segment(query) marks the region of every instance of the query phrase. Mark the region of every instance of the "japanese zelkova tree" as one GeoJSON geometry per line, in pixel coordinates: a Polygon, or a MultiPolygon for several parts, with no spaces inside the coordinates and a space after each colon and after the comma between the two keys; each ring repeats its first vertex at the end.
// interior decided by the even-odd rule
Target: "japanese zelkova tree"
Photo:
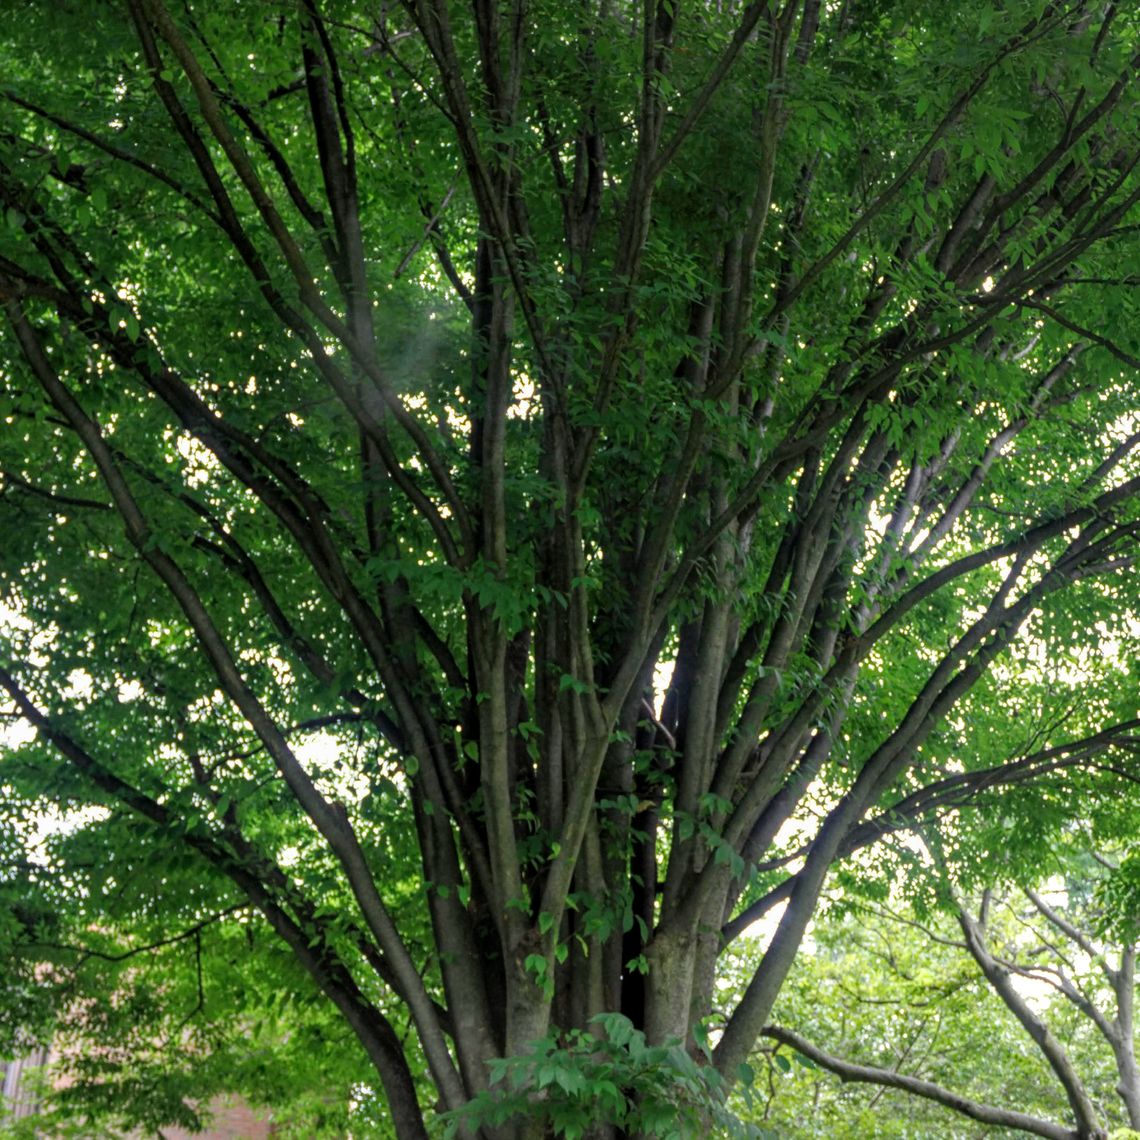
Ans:
{"type": "Polygon", "coordinates": [[[1057,783],[1098,764],[1100,794],[1126,795],[1136,729],[1137,535],[1140,530],[1140,103],[1140,12],[1131,4],[1029,0],[644,0],[8,2],[0,51],[0,403],[3,762],[5,949],[10,956],[8,1020],[97,1027],[89,972],[119,961],[108,1008],[149,986],[133,1027],[197,990],[162,1032],[193,1053],[198,1022],[243,1015],[239,989],[221,1007],[202,957],[277,944],[280,985],[319,990],[373,1069],[328,1097],[359,1101],[371,1081],[400,1140],[422,1137],[441,1110],[468,1133],[500,1137],[695,1128],[741,1078],[831,872],[857,876],[861,854],[994,788],[1023,805],[1022,847],[1082,808],[1057,783]],[[763,914],[773,931],[738,1002],[715,1018],[719,958],[763,914]],[[163,985],[164,962],[198,949],[197,982],[163,985]]]}

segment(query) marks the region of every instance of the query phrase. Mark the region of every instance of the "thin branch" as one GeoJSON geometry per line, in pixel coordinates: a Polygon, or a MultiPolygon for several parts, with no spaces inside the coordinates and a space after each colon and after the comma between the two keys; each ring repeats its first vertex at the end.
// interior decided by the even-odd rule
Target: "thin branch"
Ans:
{"type": "Polygon", "coordinates": [[[792,288],[771,309],[764,320],[767,326],[781,312],[789,308],[818,277],[838,258],[843,254],[858,235],[890,205],[911,179],[923,166],[933,151],[959,120],[975,97],[981,92],[998,66],[1007,59],[1044,36],[1056,25],[1058,17],[1051,21],[1035,17],[1010,38],[992,60],[978,71],[970,84],[957,98],[907,166],[856,219],[829,251],[808,268],[792,288]]]}
{"type": "Polygon", "coordinates": [[[0,470],[0,496],[9,487],[17,488],[35,497],[44,499],[61,506],[108,511],[113,509],[111,504],[96,500],[61,494],[46,489],[33,484],[14,473],[6,470],[0,470]]]}
{"type": "Polygon", "coordinates": [[[762,1035],[788,1046],[815,1063],[840,1077],[844,1081],[863,1082],[892,1088],[932,1101],[969,1118],[986,1124],[1015,1129],[1052,1140],[1079,1140],[1077,1132],[1062,1125],[1017,1111],[985,1104],[968,1098],[927,1080],[876,1067],[868,1066],[844,1060],[820,1049],[795,1032],[777,1025],[768,1025],[762,1031],[762,1035]]]}
{"type": "Polygon", "coordinates": [[[248,901],[231,906],[216,913],[175,935],[116,953],[102,951],[89,947],[64,943],[42,942],[37,941],[29,944],[33,948],[39,948],[76,953],[79,957],[76,967],[81,966],[89,957],[109,962],[122,962],[141,954],[149,953],[199,935],[203,929],[231,915],[248,909],[248,901]]]}
{"type": "Polygon", "coordinates": [[[404,272],[412,260],[427,241],[431,239],[436,232],[438,223],[454,194],[456,188],[453,182],[446,192],[439,206],[430,215],[422,233],[414,242],[393,272],[393,278],[398,279],[404,272]]]}
{"type": "Polygon", "coordinates": [[[1101,952],[1086,935],[1046,902],[1038,892],[1026,886],[1023,892],[1036,909],[1048,922],[1072,941],[1093,961],[1103,958],[1101,952]]]}
{"type": "Polygon", "coordinates": [[[770,10],[772,0],[754,0],[744,10],[733,36],[667,142],[662,145],[654,161],[650,177],[655,181],[671,163],[685,140],[708,108],[709,104],[719,89],[745,43],[749,40],[761,16],[770,10]]]}
{"type": "Polygon", "coordinates": [[[164,171],[129,151],[105,140],[87,129],[48,110],[10,91],[3,91],[4,98],[93,146],[102,152],[141,171],[171,189],[183,199],[191,204],[217,225],[222,226],[222,218],[208,203],[164,171]]]}
{"type": "Polygon", "coordinates": [[[1140,359],[1127,352],[1109,339],[1094,331],[1064,316],[1054,307],[1029,297],[1023,297],[1015,303],[1021,307],[1040,311],[1062,326],[1089,341],[1097,344],[1109,351],[1115,358],[1140,372],[1140,359]]]}

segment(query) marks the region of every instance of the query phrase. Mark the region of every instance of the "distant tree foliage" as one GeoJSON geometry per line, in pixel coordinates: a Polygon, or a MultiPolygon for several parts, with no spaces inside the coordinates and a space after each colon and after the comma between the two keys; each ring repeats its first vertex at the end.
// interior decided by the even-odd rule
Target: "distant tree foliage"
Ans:
{"type": "Polygon", "coordinates": [[[879,902],[838,899],[815,926],[812,952],[801,955],[775,1009],[778,1024],[766,1027],[759,1061],[768,1075],[765,1104],[755,1114],[789,1140],[826,1137],[937,1135],[948,1139],[974,1136],[979,1121],[1054,1140],[1126,1138],[1140,1126],[1140,1073],[1136,1060],[1136,929],[1134,915],[1116,910],[1121,882],[1130,879],[1127,856],[1094,850],[1074,831],[1063,858],[1050,858],[1018,887],[1000,882],[967,899],[946,878],[947,867],[927,864],[925,877],[943,898],[934,910],[898,897],[879,902]]]}

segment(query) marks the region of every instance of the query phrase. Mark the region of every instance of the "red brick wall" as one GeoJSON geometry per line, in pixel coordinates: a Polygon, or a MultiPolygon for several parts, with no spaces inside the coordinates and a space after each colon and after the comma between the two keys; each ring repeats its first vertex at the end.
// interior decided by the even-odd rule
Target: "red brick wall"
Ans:
{"type": "Polygon", "coordinates": [[[231,1101],[222,1101],[211,1104],[212,1114],[212,1123],[204,1132],[192,1134],[176,1128],[163,1128],[163,1135],[169,1140],[269,1140],[273,1135],[272,1125],[266,1118],[267,1114],[256,1112],[243,1103],[231,1101]]]}

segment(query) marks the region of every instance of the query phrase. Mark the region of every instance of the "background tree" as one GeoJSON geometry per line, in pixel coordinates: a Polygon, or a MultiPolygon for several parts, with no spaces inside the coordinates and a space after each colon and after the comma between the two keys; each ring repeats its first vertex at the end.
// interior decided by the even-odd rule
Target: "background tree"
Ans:
{"type": "MultiPolygon", "coordinates": [[[[757,1118],[787,1140],[928,1137],[962,1140],[1035,1134],[991,1123],[1003,1115],[1069,1135],[1065,1095],[1032,1043],[961,949],[947,945],[957,932],[944,914],[928,915],[921,931],[908,908],[882,914],[879,907],[860,906],[822,915],[782,991],[769,1029],[782,1035],[763,1038],[753,1057],[757,1118]],[[991,1124],[958,1110],[968,1105],[989,1109],[991,1124]]],[[[1100,1091],[1104,1060],[1066,1038],[1084,1074],[1100,1091]]]]}
{"type": "MultiPolygon", "coordinates": [[[[788,974],[831,867],[862,846],[996,784],[1014,785],[1088,761],[1135,731],[1136,711],[1108,677],[1089,676],[1079,724],[1060,720],[1028,745],[1014,715],[1020,669],[1042,650],[1086,657],[1134,629],[1137,512],[1136,257],[1136,13],[1093,3],[843,3],[650,4],[474,3],[227,5],[130,1],[11,9],[0,152],[4,325],[3,578],[8,604],[0,685],[36,738],[4,759],[5,810],[18,830],[48,803],[68,814],[111,874],[74,864],[63,841],[36,850],[19,889],[36,899],[53,876],[73,905],[65,938],[37,913],[10,929],[28,959],[99,936],[110,899],[130,899],[113,931],[164,922],[172,937],[222,912],[232,924],[256,909],[350,1028],[377,1072],[398,1136],[423,1137],[426,1105],[457,1111],[487,1089],[491,1062],[608,1022],[631,1060],[635,1029],[660,1065],[711,1016],[718,957],[757,916],[788,902],[754,974],[717,1035],[708,1073],[737,1078],[788,974]],[[968,762],[954,742],[1007,713],[968,762]]],[[[614,1123],[645,1110],[633,1075],[612,1095],[614,1123]]],[[[539,1129],[549,1087],[503,1135],[539,1129]]]]}
{"type": "Polygon", "coordinates": [[[50,840],[53,861],[70,860],[67,880],[38,869],[33,882],[3,892],[15,930],[5,931],[0,950],[9,966],[1,1024],[5,1056],[26,1054],[29,1040],[47,1040],[52,1048],[44,1068],[24,1068],[20,1079],[26,1102],[16,1120],[7,1118],[0,1104],[0,1137],[22,1140],[48,1135],[60,1138],[159,1136],[172,1124],[194,1131],[209,1123],[215,1098],[238,1096],[273,1119],[274,1136],[321,1140],[391,1136],[385,1105],[370,1089],[375,1077],[355,1038],[273,934],[239,909],[209,913],[194,923],[173,900],[186,878],[167,864],[148,869],[132,862],[128,834],[118,850],[109,851],[104,831],[96,849],[86,828],[50,840]],[[154,899],[168,901],[173,913],[162,913],[154,899]],[[76,902],[80,887],[90,902],[76,902]],[[140,893],[151,905],[139,906],[140,893]]]}
{"type": "MultiPolygon", "coordinates": [[[[822,1126],[861,1127],[888,1136],[892,1127],[913,1128],[912,1114],[931,1119],[923,1110],[879,1103],[888,1088],[943,1106],[943,1128],[955,1130],[944,1110],[1040,1136],[1095,1138],[1137,1131],[1135,912],[1119,904],[1131,895],[1131,863],[1075,846],[1060,869],[1041,868],[1018,889],[986,889],[975,899],[959,898],[941,869],[936,873],[943,906],[933,911],[911,904],[844,906],[817,930],[817,953],[804,956],[799,975],[781,997],[778,1016],[796,1027],[768,1026],[764,1035],[814,1063],[811,1096],[827,1100],[822,1126]],[[850,1082],[879,1086],[874,1095],[838,1094],[826,1087],[825,1069],[850,1082]],[[1032,1109],[1015,1123],[1009,1104],[1032,1109]],[[820,990],[830,993],[821,1015],[820,990]],[[1067,1115],[1075,1127],[1055,1122],[1067,1115]]],[[[776,1080],[767,1117],[792,1122],[805,1119],[803,1086],[788,1100],[789,1086],[776,1080]]],[[[971,1135],[965,1124],[953,1134],[971,1135]]]]}

